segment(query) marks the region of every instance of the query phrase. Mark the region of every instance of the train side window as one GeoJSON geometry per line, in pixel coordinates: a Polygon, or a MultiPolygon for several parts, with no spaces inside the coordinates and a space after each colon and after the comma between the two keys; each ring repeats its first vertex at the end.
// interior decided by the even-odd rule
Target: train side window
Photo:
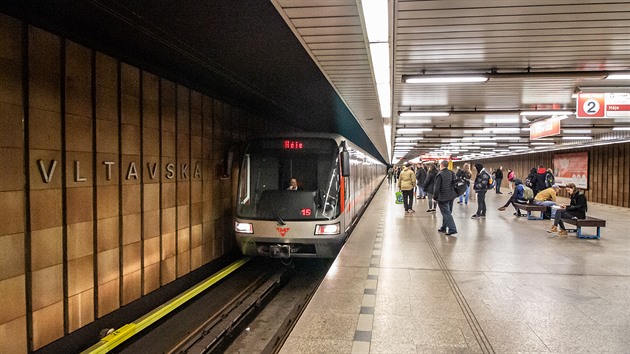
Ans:
{"type": "Polygon", "coordinates": [[[246,154],[243,159],[242,169],[241,167],[240,181],[239,200],[240,204],[250,204],[251,199],[250,194],[251,194],[250,183],[250,155],[246,154]]]}

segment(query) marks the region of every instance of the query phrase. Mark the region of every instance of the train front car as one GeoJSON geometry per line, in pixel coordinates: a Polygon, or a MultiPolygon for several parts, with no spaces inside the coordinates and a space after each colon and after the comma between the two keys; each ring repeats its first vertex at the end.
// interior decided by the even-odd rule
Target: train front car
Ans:
{"type": "Polygon", "coordinates": [[[342,215],[343,204],[341,166],[341,149],[339,139],[319,137],[306,137],[287,139],[274,138],[253,140],[247,146],[240,169],[235,230],[237,243],[244,255],[262,255],[277,258],[301,257],[334,258],[345,241],[345,227],[342,215]],[[290,189],[293,178],[297,185],[297,190],[290,189]]]}

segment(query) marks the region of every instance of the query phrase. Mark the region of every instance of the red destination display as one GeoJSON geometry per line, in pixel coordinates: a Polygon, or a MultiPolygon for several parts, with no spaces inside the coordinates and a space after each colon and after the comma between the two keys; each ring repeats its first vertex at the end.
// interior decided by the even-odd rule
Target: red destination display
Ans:
{"type": "Polygon", "coordinates": [[[299,141],[285,140],[283,144],[284,148],[287,149],[303,149],[304,145],[303,142],[299,141]]]}
{"type": "Polygon", "coordinates": [[[301,209],[301,212],[302,216],[311,216],[311,212],[312,212],[310,208],[305,208],[301,209]]]}

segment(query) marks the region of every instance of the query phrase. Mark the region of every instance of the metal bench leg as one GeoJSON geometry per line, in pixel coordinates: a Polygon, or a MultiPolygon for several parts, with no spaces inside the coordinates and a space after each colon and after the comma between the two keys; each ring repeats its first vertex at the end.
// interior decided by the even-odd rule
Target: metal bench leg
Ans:
{"type": "Polygon", "coordinates": [[[601,227],[596,227],[597,231],[596,235],[583,235],[581,231],[581,227],[580,226],[577,230],[577,238],[588,239],[599,239],[601,236],[601,227]]]}

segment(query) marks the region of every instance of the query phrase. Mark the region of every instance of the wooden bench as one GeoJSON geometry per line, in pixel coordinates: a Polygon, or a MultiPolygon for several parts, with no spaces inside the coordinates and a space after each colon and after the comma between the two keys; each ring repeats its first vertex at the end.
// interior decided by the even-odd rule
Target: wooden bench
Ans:
{"type": "Polygon", "coordinates": [[[526,211],[528,220],[540,220],[544,219],[544,214],[547,209],[547,206],[530,204],[514,203],[513,203],[516,208],[526,211]],[[541,213],[539,218],[532,215],[532,212],[536,212],[534,211],[538,211],[541,213]]]}
{"type": "Polygon", "coordinates": [[[566,230],[572,232],[577,232],[577,237],[587,239],[599,239],[601,235],[600,228],[606,226],[606,220],[596,218],[588,216],[584,219],[567,219],[563,218],[562,221],[568,224],[575,225],[577,229],[566,230]],[[586,235],[582,234],[581,227],[596,227],[597,231],[597,235],[586,235]]]}

